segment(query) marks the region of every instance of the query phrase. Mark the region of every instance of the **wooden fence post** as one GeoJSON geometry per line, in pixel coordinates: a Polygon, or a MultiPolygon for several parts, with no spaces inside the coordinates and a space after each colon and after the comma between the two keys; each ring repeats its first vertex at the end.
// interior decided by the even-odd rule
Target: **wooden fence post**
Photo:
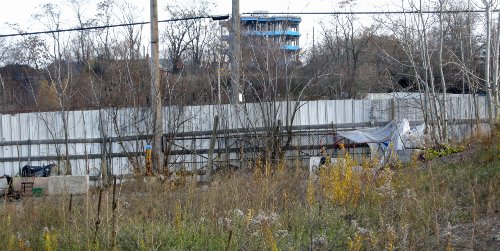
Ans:
{"type": "Polygon", "coordinates": [[[219,122],[219,116],[217,115],[215,115],[214,120],[213,130],[212,131],[210,143],[208,155],[208,163],[207,167],[206,174],[207,181],[210,181],[212,170],[213,172],[213,156],[215,145],[217,135],[217,131],[219,122]]]}
{"type": "Polygon", "coordinates": [[[394,97],[391,101],[391,117],[392,121],[398,120],[397,119],[397,99],[395,98],[394,97]]]}

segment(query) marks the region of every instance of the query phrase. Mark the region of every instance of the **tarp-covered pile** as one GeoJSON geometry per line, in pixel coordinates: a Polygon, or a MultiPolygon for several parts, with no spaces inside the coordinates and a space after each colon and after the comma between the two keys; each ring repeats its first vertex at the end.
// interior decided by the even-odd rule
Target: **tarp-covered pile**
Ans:
{"type": "Polygon", "coordinates": [[[410,128],[409,122],[405,119],[398,123],[394,122],[389,122],[386,126],[378,128],[371,128],[348,131],[343,131],[337,132],[337,134],[347,139],[356,143],[368,144],[372,158],[376,157],[380,158],[381,164],[385,163],[389,160],[396,157],[397,150],[412,148],[417,148],[422,146],[424,142],[423,132],[424,134],[425,125],[420,125],[414,128],[410,128]]]}

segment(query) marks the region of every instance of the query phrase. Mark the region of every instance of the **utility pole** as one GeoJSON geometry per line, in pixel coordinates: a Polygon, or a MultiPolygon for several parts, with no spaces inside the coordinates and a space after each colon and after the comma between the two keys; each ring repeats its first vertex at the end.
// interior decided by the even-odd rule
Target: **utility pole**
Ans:
{"type": "Polygon", "coordinates": [[[315,53],[316,49],[315,51],[315,29],[313,25],[312,34],[312,48],[313,60],[315,60],[315,55],[316,57],[315,53]]]}
{"type": "Polygon", "coordinates": [[[240,31],[240,23],[239,4],[239,0],[232,0],[232,14],[231,31],[232,35],[231,44],[231,84],[232,88],[231,103],[236,104],[243,101],[243,98],[240,86],[240,65],[241,53],[240,42],[241,38],[240,31]]]}
{"type": "Polygon", "coordinates": [[[485,74],[485,85],[487,93],[487,104],[489,120],[491,124],[492,124],[494,120],[493,115],[493,111],[492,92],[490,78],[490,61],[491,39],[491,33],[490,22],[491,20],[490,9],[492,5],[490,1],[484,1],[486,9],[485,13],[486,15],[486,41],[485,74]]]}
{"type": "Polygon", "coordinates": [[[499,83],[499,65],[500,61],[499,57],[500,47],[500,13],[498,13],[497,23],[496,42],[494,46],[494,67],[493,82],[492,87],[493,91],[492,96],[493,94],[494,114],[495,119],[499,117],[500,113],[499,100],[499,95],[498,91],[499,83]]]}
{"type": "Polygon", "coordinates": [[[220,113],[221,97],[221,77],[222,59],[223,61],[222,54],[222,26],[220,22],[219,23],[220,29],[220,33],[219,37],[220,41],[218,53],[218,62],[217,77],[218,77],[217,81],[218,99],[218,110],[220,113]]]}
{"type": "Polygon", "coordinates": [[[150,0],[150,5],[151,49],[151,59],[150,63],[151,73],[151,104],[153,115],[153,130],[152,153],[153,170],[157,172],[163,171],[164,163],[164,159],[162,146],[163,126],[163,121],[162,102],[160,84],[159,55],[159,46],[158,23],[158,11],[157,0],[150,0]]]}

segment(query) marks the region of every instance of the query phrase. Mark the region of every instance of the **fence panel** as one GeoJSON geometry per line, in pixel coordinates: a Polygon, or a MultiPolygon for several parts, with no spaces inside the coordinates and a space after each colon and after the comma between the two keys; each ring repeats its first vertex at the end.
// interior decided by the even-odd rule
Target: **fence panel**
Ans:
{"type": "MultiPolygon", "coordinates": [[[[294,126],[290,145],[285,155],[305,158],[318,154],[321,146],[332,146],[336,141],[333,131],[371,125],[371,121],[378,125],[388,123],[394,115],[398,119],[407,119],[411,121],[423,121],[423,115],[419,98],[414,96],[409,98],[365,100],[334,100],[300,101],[297,107],[295,102],[253,103],[238,106],[226,105],[191,106],[185,107],[164,107],[164,129],[166,133],[175,133],[175,144],[171,145],[172,154],[169,159],[170,164],[176,168],[184,167],[189,169],[200,168],[205,165],[215,113],[220,115],[219,133],[215,151],[220,158],[229,158],[232,164],[239,164],[241,158],[248,160],[272,150],[269,145],[262,145],[263,142],[287,142],[288,136],[284,131],[277,135],[277,121],[281,119],[282,129],[288,124],[294,126]],[[287,123],[291,118],[295,108],[297,109],[293,123],[287,123]]],[[[68,150],[73,173],[97,175],[101,167],[102,153],[106,151],[111,161],[111,167],[114,174],[123,174],[131,172],[133,163],[144,163],[141,156],[152,132],[152,116],[150,108],[124,108],[65,112],[69,139],[68,150]]],[[[60,162],[65,156],[64,129],[61,112],[42,112],[7,115],[0,115],[0,174],[15,175],[24,164],[41,165],[60,162]]],[[[482,119],[487,118],[486,100],[484,96],[473,97],[469,95],[450,95],[447,100],[447,112],[451,126],[450,132],[454,137],[470,133],[472,128],[469,124],[454,125],[453,120],[475,118],[476,110],[482,119]]]]}

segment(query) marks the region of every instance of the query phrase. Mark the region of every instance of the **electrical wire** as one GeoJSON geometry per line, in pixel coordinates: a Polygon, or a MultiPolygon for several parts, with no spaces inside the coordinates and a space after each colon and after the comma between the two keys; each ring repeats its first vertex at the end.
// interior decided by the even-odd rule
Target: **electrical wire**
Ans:
{"type": "MultiPolygon", "coordinates": [[[[149,24],[151,22],[132,22],[134,23],[129,23],[117,24],[97,26],[84,27],[64,29],[51,30],[43,31],[31,32],[27,32],[8,34],[0,34],[0,38],[8,37],[23,36],[34,35],[45,34],[49,34],[75,31],[94,30],[110,28],[141,25],[149,24]]],[[[221,20],[229,18],[229,14],[224,16],[200,16],[192,17],[178,18],[162,20],[158,21],[158,23],[170,22],[183,21],[199,19],[205,19],[210,18],[213,20],[221,20]]]]}
{"type": "MultiPolygon", "coordinates": [[[[241,13],[246,15],[250,14],[257,15],[297,15],[379,15],[402,14],[437,14],[442,13],[446,14],[469,13],[479,13],[486,12],[483,10],[455,10],[435,11],[430,10],[426,11],[360,11],[338,12],[249,12],[241,13]]],[[[7,34],[0,34],[0,38],[9,37],[23,36],[45,34],[49,34],[75,31],[94,30],[110,28],[141,25],[149,24],[151,22],[134,22],[132,23],[128,23],[108,25],[84,27],[64,29],[30,32],[26,32],[7,34]]],[[[183,21],[210,18],[214,20],[223,20],[229,18],[229,14],[224,16],[201,16],[161,20],[157,23],[183,21]]],[[[491,12],[500,12],[497,8],[496,10],[491,10],[491,12]]]]}
{"type": "MultiPolygon", "coordinates": [[[[249,15],[250,14],[257,15],[379,15],[400,14],[437,14],[441,13],[446,14],[471,13],[484,13],[486,10],[446,10],[442,11],[436,10],[437,11],[429,10],[424,11],[358,11],[336,12],[246,12],[242,14],[249,15]]],[[[489,11],[492,12],[500,12],[499,9],[489,11]]]]}

